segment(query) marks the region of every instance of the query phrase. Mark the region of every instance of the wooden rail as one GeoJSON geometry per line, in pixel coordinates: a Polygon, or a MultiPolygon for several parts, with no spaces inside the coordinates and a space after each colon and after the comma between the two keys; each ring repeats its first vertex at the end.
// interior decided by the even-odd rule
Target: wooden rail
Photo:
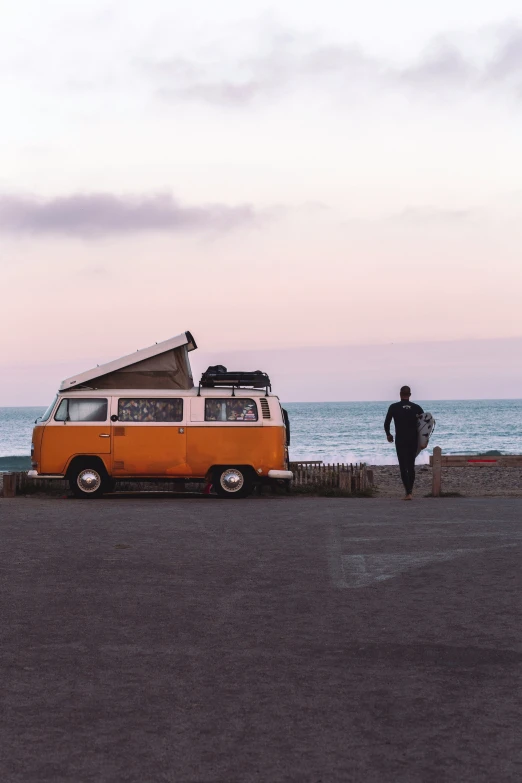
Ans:
{"type": "MultiPolygon", "coordinates": [[[[522,455],[489,456],[487,455],[441,455],[441,467],[488,466],[513,467],[522,466],[522,455]]],[[[434,448],[434,456],[430,458],[430,465],[433,465],[435,453],[434,448]]]]}
{"type": "Polygon", "coordinates": [[[501,455],[497,456],[489,455],[443,455],[440,447],[435,447],[433,451],[433,456],[430,457],[430,464],[432,467],[432,496],[439,497],[441,493],[442,477],[442,467],[522,467],[522,455],[501,455]]]}

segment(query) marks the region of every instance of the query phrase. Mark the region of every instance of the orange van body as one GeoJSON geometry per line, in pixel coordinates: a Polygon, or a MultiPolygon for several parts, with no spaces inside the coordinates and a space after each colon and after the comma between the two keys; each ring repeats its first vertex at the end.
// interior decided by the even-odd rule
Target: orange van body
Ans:
{"type": "Polygon", "coordinates": [[[221,427],[211,428],[192,426],[187,429],[187,448],[193,475],[205,476],[212,464],[247,464],[252,466],[258,474],[265,475],[272,469],[285,469],[285,434],[284,427],[263,427],[246,430],[221,427]]]}
{"type": "Polygon", "coordinates": [[[231,389],[205,390],[200,394],[194,390],[173,392],[142,390],[78,391],[62,392],[45,420],[36,424],[33,431],[32,462],[33,476],[55,478],[67,477],[72,464],[79,459],[102,463],[107,476],[114,479],[149,478],[207,478],[215,466],[232,465],[248,466],[258,479],[270,479],[269,472],[288,471],[287,434],[278,397],[254,390],[241,388],[235,396],[231,389]],[[182,420],[165,423],[140,421],[122,421],[118,405],[123,398],[182,401],[182,420]],[[205,398],[224,403],[234,397],[245,398],[256,414],[256,420],[205,421],[205,398]],[[63,399],[78,402],[107,401],[106,421],[63,421],[55,419],[63,399]]]}

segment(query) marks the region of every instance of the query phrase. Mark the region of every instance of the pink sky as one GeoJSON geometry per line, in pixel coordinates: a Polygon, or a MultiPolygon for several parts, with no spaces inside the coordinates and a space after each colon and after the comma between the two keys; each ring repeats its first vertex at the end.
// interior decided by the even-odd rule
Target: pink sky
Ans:
{"type": "MultiPolygon", "coordinates": [[[[519,398],[522,385],[522,338],[509,339],[385,344],[379,345],[349,346],[232,351],[225,349],[210,351],[199,349],[189,354],[196,382],[208,365],[222,363],[230,369],[261,370],[269,372],[275,393],[284,401],[393,400],[400,386],[406,383],[411,386],[415,398],[424,400],[443,399],[474,399],[519,398]]],[[[62,362],[19,364],[8,367],[4,375],[2,387],[2,405],[47,405],[63,379],[113,357],[108,355],[99,357],[85,356],[62,362]]]]}
{"type": "MultiPolygon", "coordinates": [[[[0,39],[2,67],[6,82],[0,155],[1,406],[23,400],[43,404],[59,379],[59,366],[80,369],[191,329],[203,350],[217,356],[241,350],[246,363],[250,352],[302,348],[475,340],[473,345],[506,346],[522,335],[522,211],[519,84],[522,77],[522,17],[514,0],[457,4],[444,0],[429,10],[409,0],[372,1],[357,10],[331,0],[314,9],[290,0],[278,14],[253,0],[246,15],[239,0],[201,1],[197,11],[161,0],[115,7],[93,0],[88,10],[57,0],[43,8],[37,0],[25,0],[6,9],[0,39]]],[[[498,396],[512,396],[516,388],[511,351],[484,351],[491,363],[461,364],[453,396],[469,396],[469,388],[488,388],[494,369],[498,396]]],[[[367,378],[354,385],[347,375],[334,399],[383,398],[386,385],[375,385],[371,369],[360,365],[367,378]]],[[[302,380],[285,378],[287,398],[300,399],[302,380]]],[[[443,366],[447,348],[436,348],[436,367],[443,366]]],[[[316,387],[313,395],[330,395],[330,389],[316,387]]],[[[336,353],[329,353],[335,375],[336,353]]]]}

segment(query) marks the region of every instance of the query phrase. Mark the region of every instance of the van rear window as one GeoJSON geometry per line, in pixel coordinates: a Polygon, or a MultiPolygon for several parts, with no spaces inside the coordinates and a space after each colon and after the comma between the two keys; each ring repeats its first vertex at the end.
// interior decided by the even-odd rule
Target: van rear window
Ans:
{"type": "Polygon", "coordinates": [[[257,407],[254,399],[230,398],[227,399],[205,398],[205,421],[219,421],[224,422],[247,421],[258,421],[257,407]]]}
{"type": "Polygon", "coordinates": [[[180,398],[167,398],[163,399],[155,398],[127,398],[118,400],[118,420],[124,422],[178,422],[183,420],[183,400],[180,398]]]}
{"type": "Polygon", "coordinates": [[[85,422],[105,422],[107,418],[107,399],[79,398],[69,399],[65,398],[60,404],[54,417],[56,421],[85,422]]]}

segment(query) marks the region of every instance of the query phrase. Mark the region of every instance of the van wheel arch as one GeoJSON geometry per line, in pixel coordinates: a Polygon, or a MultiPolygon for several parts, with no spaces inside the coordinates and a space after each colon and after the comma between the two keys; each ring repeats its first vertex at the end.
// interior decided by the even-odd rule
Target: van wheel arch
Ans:
{"type": "Polygon", "coordinates": [[[73,458],[69,464],[65,476],[67,480],[73,478],[76,471],[87,465],[99,469],[101,474],[105,480],[109,481],[109,475],[104,462],[99,456],[93,455],[80,455],[73,458]]]}

